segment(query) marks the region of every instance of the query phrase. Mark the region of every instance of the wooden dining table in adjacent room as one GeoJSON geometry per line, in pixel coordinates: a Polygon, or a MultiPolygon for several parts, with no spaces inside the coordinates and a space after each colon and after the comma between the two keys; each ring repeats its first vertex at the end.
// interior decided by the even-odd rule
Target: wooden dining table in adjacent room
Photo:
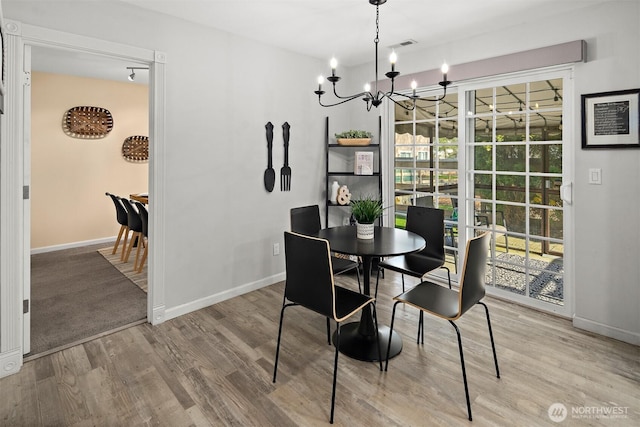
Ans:
{"type": "Polygon", "coordinates": [[[149,197],[147,193],[142,193],[138,194],[130,194],[130,199],[133,200],[137,201],[141,203],[148,204],[148,199],[149,197]]]}

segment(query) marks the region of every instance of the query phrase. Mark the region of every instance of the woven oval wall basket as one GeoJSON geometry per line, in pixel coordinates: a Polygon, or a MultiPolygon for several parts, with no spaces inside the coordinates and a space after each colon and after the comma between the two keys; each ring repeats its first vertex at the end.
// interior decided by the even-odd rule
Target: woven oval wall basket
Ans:
{"type": "Polygon", "coordinates": [[[122,154],[124,158],[128,161],[133,162],[143,162],[148,161],[149,157],[148,137],[146,136],[134,135],[136,136],[130,136],[125,139],[122,148],[122,154]]]}
{"type": "Polygon", "coordinates": [[[91,139],[104,138],[113,128],[113,118],[109,110],[100,107],[84,106],[78,106],[70,109],[64,114],[63,121],[63,129],[66,134],[75,138],[91,139]]]}

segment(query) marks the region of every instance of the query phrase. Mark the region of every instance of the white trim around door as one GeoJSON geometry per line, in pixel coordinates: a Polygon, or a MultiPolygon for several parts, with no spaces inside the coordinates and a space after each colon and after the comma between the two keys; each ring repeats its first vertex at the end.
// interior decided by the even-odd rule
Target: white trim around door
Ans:
{"type": "Polygon", "coordinates": [[[28,179],[25,167],[25,144],[28,149],[29,131],[25,132],[25,124],[29,122],[30,109],[26,108],[23,88],[30,83],[28,74],[23,71],[25,46],[39,46],[91,53],[148,64],[150,69],[149,94],[149,147],[150,151],[149,174],[149,193],[154,197],[150,200],[149,239],[154,243],[149,247],[148,268],[148,295],[147,318],[150,323],[159,324],[165,320],[164,245],[164,177],[165,164],[163,160],[165,139],[164,121],[165,111],[165,53],[52,30],[8,20],[5,24],[5,46],[7,55],[5,107],[5,114],[0,116],[0,232],[0,326],[0,378],[20,371],[25,347],[23,342],[24,334],[23,302],[29,291],[29,276],[25,271],[30,254],[29,235],[28,179]]]}

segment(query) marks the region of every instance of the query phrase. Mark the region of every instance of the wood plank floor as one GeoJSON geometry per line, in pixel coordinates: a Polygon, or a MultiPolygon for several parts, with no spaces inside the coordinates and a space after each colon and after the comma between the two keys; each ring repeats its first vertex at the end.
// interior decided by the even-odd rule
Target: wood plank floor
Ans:
{"type": "MultiPolygon", "coordinates": [[[[272,383],[274,357],[283,286],[282,282],[180,317],[155,327],[145,323],[26,363],[18,374],[0,380],[0,426],[68,425],[133,426],[142,425],[193,426],[312,426],[328,424],[334,349],[326,344],[325,319],[301,308],[287,308],[277,383],[272,383]]],[[[389,372],[380,372],[377,365],[340,356],[335,417],[336,426],[599,426],[640,426],[640,348],[572,328],[570,321],[486,297],[491,313],[502,379],[496,379],[483,309],[477,306],[458,322],[463,336],[474,422],[468,422],[455,333],[447,321],[426,317],[424,345],[416,345],[417,311],[399,306],[395,325],[405,343],[401,354],[390,361],[389,372]],[[547,415],[551,403],[563,403],[569,412],[566,420],[556,425],[547,415]],[[617,410],[617,417],[587,416],[584,411],[617,410]]],[[[380,322],[389,325],[391,315],[391,296],[400,292],[400,277],[388,271],[379,292],[378,313],[380,322]]],[[[341,283],[355,288],[353,278],[340,277],[341,283]]]]}

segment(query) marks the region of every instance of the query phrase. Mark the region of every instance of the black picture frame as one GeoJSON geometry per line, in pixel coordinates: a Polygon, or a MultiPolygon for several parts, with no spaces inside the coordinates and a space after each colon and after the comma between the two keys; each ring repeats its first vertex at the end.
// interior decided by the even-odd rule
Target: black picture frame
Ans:
{"type": "Polygon", "coordinates": [[[582,149],[640,148],[640,89],[625,90],[585,94],[581,95],[582,105],[582,149]]]}

